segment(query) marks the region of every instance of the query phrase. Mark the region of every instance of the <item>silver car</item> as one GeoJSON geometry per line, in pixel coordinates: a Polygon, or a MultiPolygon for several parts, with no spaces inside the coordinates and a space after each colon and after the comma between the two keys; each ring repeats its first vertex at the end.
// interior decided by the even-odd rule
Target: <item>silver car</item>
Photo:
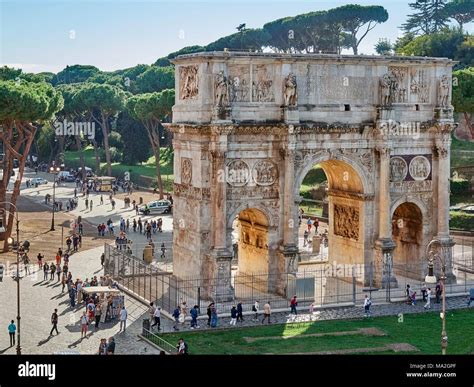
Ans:
{"type": "Polygon", "coordinates": [[[145,215],[154,214],[159,214],[170,213],[172,208],[172,205],[170,201],[163,199],[164,200],[159,200],[150,202],[143,206],[139,208],[139,212],[145,215]]]}

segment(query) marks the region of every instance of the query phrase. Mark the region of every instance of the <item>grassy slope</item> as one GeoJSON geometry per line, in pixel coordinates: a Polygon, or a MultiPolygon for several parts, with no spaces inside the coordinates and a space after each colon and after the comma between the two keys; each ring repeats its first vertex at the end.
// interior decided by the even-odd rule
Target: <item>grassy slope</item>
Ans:
{"type": "MultiPolygon", "coordinates": [[[[202,332],[196,331],[177,334],[166,334],[162,337],[171,343],[176,343],[180,336],[188,342],[191,354],[256,354],[273,353],[278,354],[308,352],[315,352],[328,350],[377,347],[392,343],[409,343],[416,347],[423,354],[440,354],[440,343],[441,321],[437,312],[404,315],[404,322],[400,323],[397,316],[381,317],[369,319],[329,321],[316,322],[297,328],[288,328],[288,325],[275,325],[259,327],[230,329],[212,332],[202,332]],[[276,340],[260,340],[250,343],[246,342],[243,337],[253,337],[280,336],[284,338],[295,335],[327,332],[348,331],[370,327],[375,327],[385,332],[386,336],[378,337],[357,335],[341,336],[310,337],[276,340]]],[[[467,354],[474,353],[474,314],[472,310],[458,310],[447,313],[447,330],[449,338],[448,349],[448,354],[467,354]]]]}

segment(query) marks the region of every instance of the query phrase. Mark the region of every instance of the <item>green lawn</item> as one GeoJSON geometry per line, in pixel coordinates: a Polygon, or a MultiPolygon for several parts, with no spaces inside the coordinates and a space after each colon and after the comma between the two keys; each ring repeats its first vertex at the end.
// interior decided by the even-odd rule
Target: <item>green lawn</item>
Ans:
{"type": "MultiPolygon", "coordinates": [[[[117,163],[112,163],[112,174],[116,177],[123,177],[125,171],[129,171],[131,175],[132,180],[140,185],[149,184],[150,180],[148,179],[143,179],[142,177],[154,179],[156,178],[155,158],[151,157],[147,162],[139,165],[128,165],[117,163]]],[[[164,184],[166,190],[171,190],[173,182],[173,163],[171,162],[162,161],[161,166],[161,171],[164,184]]],[[[75,151],[67,151],[65,154],[65,163],[67,167],[78,168],[80,165],[79,152],[75,151]]],[[[84,150],[85,165],[93,169],[95,168],[95,157],[93,147],[89,147],[84,150]]],[[[101,170],[105,167],[106,163],[101,163],[101,170]]]]}
{"type": "MultiPolygon", "coordinates": [[[[407,343],[416,347],[420,351],[410,353],[433,354],[440,354],[440,343],[441,321],[438,312],[425,313],[404,315],[404,322],[400,323],[397,316],[382,317],[366,319],[350,320],[325,321],[303,324],[295,328],[284,324],[247,328],[240,328],[211,331],[198,331],[168,334],[161,335],[164,339],[173,344],[182,336],[188,344],[190,354],[265,354],[269,353],[278,354],[303,353],[347,349],[381,347],[388,344],[407,343]],[[386,336],[368,336],[358,335],[311,337],[306,335],[314,333],[352,331],[359,328],[377,328],[386,333],[386,336]],[[249,343],[243,337],[267,337],[278,336],[282,339],[263,339],[249,343]],[[289,338],[296,335],[299,338],[289,338]]],[[[474,354],[474,312],[470,310],[456,310],[447,314],[447,329],[449,340],[447,354],[474,354]]],[[[380,353],[393,353],[388,350],[380,353]]]]}

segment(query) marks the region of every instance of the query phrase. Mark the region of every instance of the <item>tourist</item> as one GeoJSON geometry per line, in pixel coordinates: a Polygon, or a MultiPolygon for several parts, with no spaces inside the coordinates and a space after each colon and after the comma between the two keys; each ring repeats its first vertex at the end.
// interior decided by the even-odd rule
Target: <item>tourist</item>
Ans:
{"type": "Polygon", "coordinates": [[[115,349],[115,342],[113,337],[109,337],[108,343],[107,346],[107,355],[114,355],[115,349]]]}
{"type": "Polygon", "coordinates": [[[55,274],[57,268],[55,264],[53,263],[51,263],[50,270],[50,280],[54,280],[55,274]]]}
{"type": "Polygon", "coordinates": [[[290,303],[290,307],[291,309],[290,314],[295,313],[293,314],[297,315],[297,308],[296,310],[297,303],[297,297],[298,296],[294,295],[291,300],[290,303]]]}
{"type": "Polygon", "coordinates": [[[44,277],[44,281],[47,281],[49,278],[49,266],[47,262],[43,265],[44,277]]]}
{"type": "Polygon", "coordinates": [[[208,320],[207,325],[210,326],[212,314],[211,309],[211,304],[213,303],[209,304],[207,308],[207,312],[208,320]]]}
{"type": "Polygon", "coordinates": [[[75,307],[75,304],[77,293],[76,289],[74,285],[72,285],[69,290],[70,304],[72,308],[75,307]]]}
{"type": "Polygon", "coordinates": [[[314,303],[311,303],[309,306],[309,314],[312,315],[313,315],[314,311],[314,303]]]}
{"type": "Polygon", "coordinates": [[[177,345],[177,354],[180,355],[187,355],[188,353],[188,346],[184,339],[180,338],[177,345]]]}
{"type": "Polygon", "coordinates": [[[218,319],[217,309],[215,305],[215,303],[211,303],[211,320],[210,324],[211,328],[213,328],[217,327],[218,319]]]}
{"type": "Polygon", "coordinates": [[[318,218],[315,218],[313,225],[315,229],[314,234],[316,235],[318,231],[319,223],[319,222],[318,218]]]}
{"type": "Polygon", "coordinates": [[[93,202],[91,198],[89,205],[90,211],[92,211],[93,207],[93,202]]]}
{"type": "Polygon", "coordinates": [[[122,331],[122,327],[124,333],[126,329],[126,325],[128,314],[126,309],[123,305],[120,311],[120,328],[119,332],[122,331]]]}
{"type": "Polygon", "coordinates": [[[56,331],[56,334],[59,334],[59,332],[57,328],[58,320],[58,316],[57,311],[59,310],[55,309],[51,316],[51,323],[53,326],[50,332],[50,336],[54,335],[53,334],[53,331],[56,331]]]}
{"type": "Polygon", "coordinates": [[[105,253],[102,253],[100,258],[101,266],[104,267],[105,257],[105,253]]]}
{"type": "Polygon", "coordinates": [[[242,302],[239,302],[237,305],[237,321],[243,322],[243,309],[242,302]]]}
{"type": "Polygon", "coordinates": [[[439,280],[435,288],[436,302],[436,303],[440,303],[440,299],[443,291],[442,286],[440,281],[439,280]]]}
{"type": "Polygon", "coordinates": [[[427,288],[425,283],[423,283],[421,288],[421,292],[423,300],[423,302],[426,302],[427,288]]]}
{"type": "Polygon", "coordinates": [[[101,303],[98,303],[95,309],[95,329],[97,329],[99,328],[99,324],[101,319],[101,312],[102,308],[101,307],[101,303]]]}
{"type": "Polygon", "coordinates": [[[307,227],[308,233],[311,233],[312,223],[313,225],[311,218],[308,217],[307,223],[307,227]]]}
{"type": "Polygon", "coordinates": [[[153,302],[151,302],[150,301],[148,310],[149,318],[150,322],[153,321],[154,317],[154,314],[156,307],[155,307],[153,302]]]}
{"type": "Polygon", "coordinates": [[[58,264],[56,268],[57,283],[58,281],[59,283],[62,273],[62,269],[60,265],[58,264]]]}
{"type": "Polygon", "coordinates": [[[198,305],[194,305],[190,312],[191,318],[191,329],[199,328],[198,324],[197,319],[199,313],[198,311],[199,307],[198,305]]]}
{"type": "Polygon", "coordinates": [[[416,292],[413,291],[411,295],[411,305],[414,306],[416,305],[416,292]]]}
{"type": "Polygon", "coordinates": [[[30,262],[28,255],[25,253],[23,257],[23,262],[25,270],[25,275],[27,275],[31,274],[29,266],[30,262]]]}
{"type": "Polygon", "coordinates": [[[100,341],[100,343],[98,353],[100,355],[107,355],[107,342],[105,338],[102,338],[100,341]]]}
{"type": "Polygon", "coordinates": [[[10,341],[10,347],[13,347],[15,344],[16,326],[13,319],[11,322],[8,326],[8,329],[10,341]]]}
{"type": "Polygon", "coordinates": [[[233,306],[232,307],[230,313],[231,316],[230,325],[234,325],[235,327],[237,320],[237,310],[235,305],[233,306]]]}
{"type": "Polygon", "coordinates": [[[425,295],[426,302],[424,306],[424,309],[430,309],[431,307],[430,303],[431,293],[431,288],[428,288],[425,295]]]}
{"type": "Polygon", "coordinates": [[[40,253],[38,253],[37,258],[38,264],[40,271],[43,267],[43,261],[44,255],[43,255],[40,253]]]}
{"type": "Polygon", "coordinates": [[[174,319],[174,323],[173,327],[174,331],[178,331],[180,329],[178,328],[180,313],[180,308],[181,307],[177,306],[174,311],[172,315],[172,316],[174,319]]]}
{"type": "Polygon", "coordinates": [[[272,323],[271,322],[271,308],[269,300],[264,306],[263,308],[264,312],[264,316],[262,320],[262,324],[264,323],[267,318],[268,320],[268,324],[272,323]]]}
{"type": "Polygon", "coordinates": [[[255,314],[255,320],[258,320],[259,305],[259,301],[257,299],[252,307],[252,312],[256,313],[255,314]]]}
{"type": "Polygon", "coordinates": [[[161,322],[161,309],[160,307],[156,307],[154,310],[153,316],[154,322],[151,328],[153,328],[157,325],[157,329],[160,330],[161,322]]]}
{"type": "Polygon", "coordinates": [[[370,309],[372,302],[368,295],[365,295],[364,305],[365,317],[370,317],[371,315],[370,309]]]}
{"type": "Polygon", "coordinates": [[[408,304],[412,304],[412,292],[413,292],[409,284],[407,284],[406,287],[406,292],[407,302],[408,304]]]}
{"type": "Polygon", "coordinates": [[[164,259],[166,258],[165,254],[166,250],[164,242],[161,245],[161,252],[162,250],[161,258],[164,259]]]}
{"type": "Polygon", "coordinates": [[[100,204],[103,205],[103,196],[101,193],[100,198],[100,204]]]}
{"type": "Polygon", "coordinates": [[[80,321],[81,325],[81,340],[84,336],[85,338],[87,335],[89,320],[88,316],[87,315],[84,311],[80,321]]]}
{"type": "Polygon", "coordinates": [[[60,265],[61,261],[61,255],[59,254],[59,250],[57,254],[56,252],[55,260],[56,262],[56,266],[60,265]]]}

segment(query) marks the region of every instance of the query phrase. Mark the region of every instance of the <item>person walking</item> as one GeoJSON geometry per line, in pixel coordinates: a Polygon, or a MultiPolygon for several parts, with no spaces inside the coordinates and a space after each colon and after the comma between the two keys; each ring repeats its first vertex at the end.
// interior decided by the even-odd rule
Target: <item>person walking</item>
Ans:
{"type": "Polygon", "coordinates": [[[55,309],[51,316],[51,323],[53,326],[50,332],[50,336],[54,335],[53,334],[53,331],[56,331],[56,334],[59,334],[59,332],[57,328],[58,320],[58,316],[57,311],[59,310],[55,309]]]}
{"type": "Polygon", "coordinates": [[[185,342],[183,338],[180,338],[177,345],[177,354],[180,355],[187,355],[188,353],[188,346],[186,342],[185,342]]]}
{"type": "Polygon", "coordinates": [[[296,310],[297,304],[297,297],[298,296],[294,295],[291,300],[290,303],[290,307],[291,309],[290,314],[291,314],[295,313],[293,314],[297,315],[297,308],[296,310]]]}
{"type": "Polygon", "coordinates": [[[431,307],[430,303],[431,295],[431,288],[428,288],[426,292],[425,298],[426,296],[426,302],[424,306],[424,309],[430,309],[431,307]]]}
{"type": "Polygon", "coordinates": [[[164,259],[166,258],[165,252],[166,254],[166,250],[164,242],[162,242],[161,247],[161,253],[162,251],[161,258],[164,259]]]}
{"type": "Polygon", "coordinates": [[[426,302],[427,288],[425,283],[423,283],[421,288],[421,292],[423,300],[423,302],[426,302]]]}
{"type": "Polygon", "coordinates": [[[85,311],[81,317],[80,324],[81,322],[81,339],[87,336],[88,329],[89,319],[85,311]]]}
{"type": "Polygon", "coordinates": [[[104,267],[105,257],[105,253],[102,253],[100,258],[101,266],[104,267]]]}
{"type": "Polygon", "coordinates": [[[210,326],[211,322],[212,313],[211,311],[211,307],[212,303],[208,305],[207,309],[206,313],[207,311],[208,320],[207,325],[210,326]]]}
{"type": "Polygon", "coordinates": [[[107,342],[105,338],[102,338],[100,341],[100,343],[98,353],[100,355],[107,355],[107,342]]]}
{"type": "Polygon", "coordinates": [[[272,323],[271,322],[271,308],[269,300],[264,306],[263,308],[264,310],[264,316],[262,320],[262,324],[264,323],[267,318],[268,320],[268,324],[272,323]]]}
{"type": "Polygon", "coordinates": [[[198,305],[194,305],[190,312],[191,318],[191,329],[199,328],[197,320],[198,314],[198,309],[199,309],[198,305]]]}
{"type": "Polygon", "coordinates": [[[15,345],[16,327],[16,326],[13,319],[11,322],[8,326],[8,329],[10,341],[10,347],[12,347],[15,345]]]}
{"type": "Polygon", "coordinates": [[[239,302],[237,305],[237,321],[243,322],[243,309],[242,302],[239,302]]]}
{"type": "Polygon", "coordinates": [[[62,274],[62,269],[60,265],[57,265],[56,270],[57,282],[59,282],[62,274]]]}
{"type": "Polygon", "coordinates": [[[213,328],[217,327],[218,319],[217,309],[214,303],[211,303],[211,321],[210,325],[212,329],[213,328]]]}
{"type": "Polygon", "coordinates": [[[122,327],[123,327],[123,331],[124,333],[126,329],[126,325],[128,314],[128,313],[125,307],[125,306],[122,306],[120,313],[120,330],[118,331],[122,331],[122,327]]]}
{"type": "Polygon", "coordinates": [[[95,319],[95,329],[98,329],[100,324],[101,316],[101,312],[102,308],[100,303],[96,305],[94,317],[95,319]]]}
{"type": "Polygon", "coordinates": [[[172,315],[174,319],[174,323],[173,327],[174,331],[178,331],[180,329],[178,328],[179,322],[180,312],[180,308],[181,307],[177,306],[174,311],[172,315]]]}
{"type": "Polygon", "coordinates": [[[258,320],[259,305],[259,301],[257,299],[252,307],[252,312],[256,313],[255,314],[254,320],[258,320]]]}
{"type": "Polygon", "coordinates": [[[43,255],[40,253],[38,253],[37,258],[38,264],[40,271],[43,267],[43,261],[44,255],[43,255]]]}
{"type": "Polygon", "coordinates": [[[441,282],[438,281],[438,282],[435,288],[436,302],[436,303],[440,303],[440,299],[442,294],[442,287],[441,282]]]}
{"type": "Polygon", "coordinates": [[[49,266],[47,262],[43,265],[44,278],[44,282],[45,281],[49,280],[49,266]]]}
{"type": "Polygon", "coordinates": [[[113,355],[115,351],[115,342],[113,337],[109,337],[107,347],[107,355],[113,355]]]}
{"type": "Polygon", "coordinates": [[[103,197],[104,196],[100,195],[100,203],[102,206],[104,202],[103,201],[103,197]]]}
{"type": "Polygon", "coordinates": [[[161,328],[161,308],[159,307],[155,307],[154,310],[153,316],[154,322],[151,328],[154,328],[156,325],[158,330],[158,332],[161,328]]]}
{"type": "Polygon", "coordinates": [[[307,223],[307,229],[309,234],[311,233],[312,223],[313,225],[311,218],[308,218],[307,223]]]}
{"type": "Polygon", "coordinates": [[[154,319],[154,313],[156,309],[155,305],[154,307],[154,302],[151,302],[150,301],[148,311],[150,324],[154,319]]]}
{"type": "Polygon", "coordinates": [[[237,321],[237,310],[235,305],[233,306],[232,307],[230,313],[231,317],[230,324],[231,325],[235,326],[237,321]]]}
{"type": "Polygon", "coordinates": [[[369,317],[371,316],[370,307],[372,303],[372,302],[368,295],[365,295],[364,305],[365,317],[369,317]]]}
{"type": "Polygon", "coordinates": [[[55,274],[57,268],[55,264],[53,263],[51,263],[50,270],[50,280],[54,280],[55,274]]]}
{"type": "Polygon", "coordinates": [[[91,210],[92,212],[93,207],[93,203],[92,198],[89,203],[90,212],[91,210]]]}

